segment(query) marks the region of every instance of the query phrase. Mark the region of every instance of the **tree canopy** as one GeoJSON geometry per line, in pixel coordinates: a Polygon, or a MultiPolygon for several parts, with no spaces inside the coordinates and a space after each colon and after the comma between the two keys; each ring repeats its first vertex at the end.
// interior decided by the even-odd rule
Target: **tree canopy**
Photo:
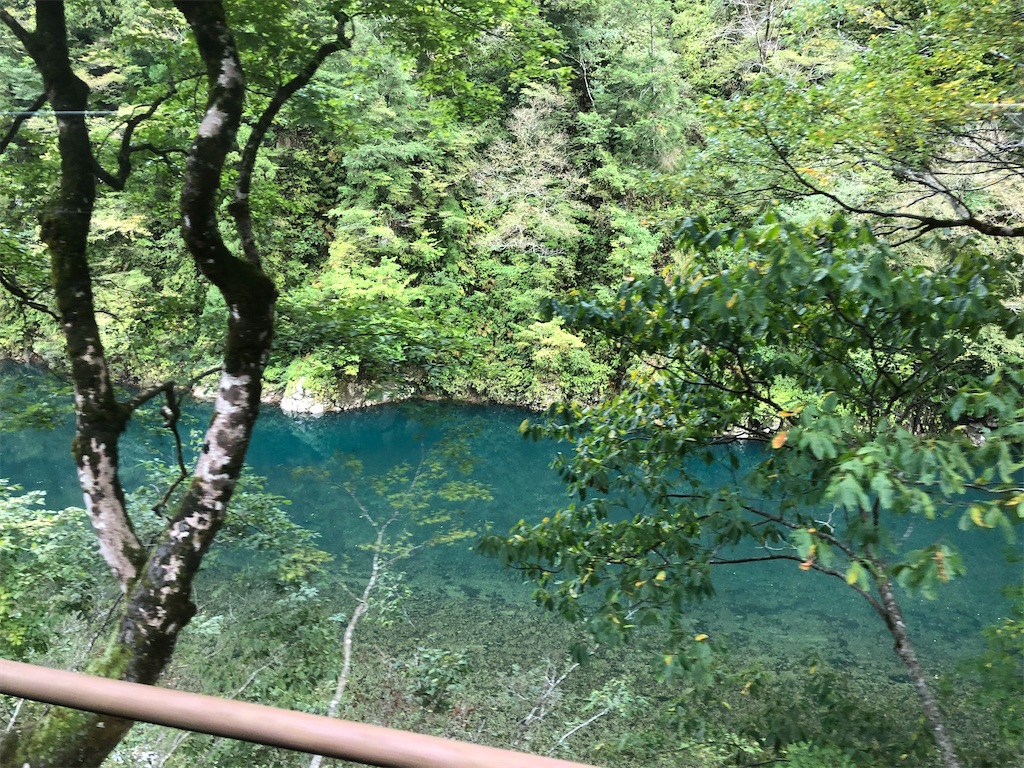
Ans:
{"type": "Polygon", "coordinates": [[[559,464],[578,501],[539,522],[523,521],[509,536],[487,539],[484,548],[538,581],[537,600],[571,618],[585,618],[598,640],[617,643],[635,627],[661,623],[674,639],[663,657],[667,673],[689,664],[687,606],[712,594],[715,565],[790,560],[796,568],[829,576],[861,594],[883,620],[913,681],[945,765],[959,765],[936,703],[919,665],[894,587],[929,594],[964,571],[954,540],[938,532],[909,548],[904,531],[950,516],[963,528],[997,528],[1007,535],[1024,519],[1024,490],[1020,484],[1024,382],[1018,369],[979,370],[965,346],[991,325],[1015,337],[1023,323],[992,288],[997,270],[966,252],[939,270],[893,267],[893,253],[868,230],[837,219],[809,230],[769,216],[759,227],[714,229],[699,219],[684,223],[679,236],[696,253],[687,267],[625,284],[612,299],[576,297],[552,308],[573,327],[588,327],[613,341],[632,363],[622,391],[593,407],[566,403],[553,407],[550,424],[526,430],[573,441],[573,452],[559,464]],[[722,467],[715,482],[707,467],[722,467]]]}
{"type": "Polygon", "coordinates": [[[733,176],[728,192],[738,197],[824,198],[846,211],[868,216],[895,240],[912,239],[937,230],[962,229],[997,237],[1024,237],[1019,211],[1022,171],[1024,75],[1019,67],[1022,19],[1011,2],[938,2],[845,4],[827,8],[817,4],[799,4],[791,17],[792,53],[774,57],[748,90],[725,104],[711,105],[710,140],[717,151],[745,153],[743,177],[733,176]],[[822,54],[828,43],[849,45],[853,54],[838,61],[822,54]],[[825,18],[836,26],[832,34],[807,34],[809,29],[821,30],[825,18]]]}

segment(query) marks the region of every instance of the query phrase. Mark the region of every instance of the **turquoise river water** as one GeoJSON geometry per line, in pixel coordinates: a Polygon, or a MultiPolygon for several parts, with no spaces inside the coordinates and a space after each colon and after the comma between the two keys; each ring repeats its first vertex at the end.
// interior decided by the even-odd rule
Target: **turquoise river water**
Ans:
{"type": "MultiPolygon", "coordinates": [[[[568,501],[564,487],[549,465],[556,452],[569,446],[525,441],[518,433],[518,425],[532,414],[511,408],[429,403],[385,406],[315,419],[294,419],[266,406],[259,420],[248,458],[252,471],[267,478],[267,490],[291,499],[294,520],[321,533],[321,546],[340,556],[359,554],[355,547],[372,536],[352,498],[341,490],[346,455],[361,459],[367,477],[381,474],[400,462],[414,462],[446,433],[464,436],[476,461],[472,477],[488,486],[493,500],[472,503],[463,524],[475,530],[505,530],[520,519],[540,519],[568,501]],[[296,472],[311,467],[317,472],[296,472]]],[[[835,580],[800,571],[795,563],[741,565],[715,572],[717,595],[698,609],[700,626],[728,636],[735,645],[769,650],[780,658],[814,651],[842,664],[876,665],[899,672],[885,628],[864,601],[835,580]]],[[[937,670],[981,651],[980,629],[1007,610],[998,588],[1020,578],[1020,564],[1007,561],[1006,550],[1021,550],[992,531],[955,532],[969,570],[966,577],[944,588],[936,601],[906,597],[908,619],[926,663],[937,670]]],[[[71,428],[66,424],[55,429],[0,433],[0,475],[29,489],[45,490],[50,508],[82,505],[69,450],[71,428]]],[[[468,540],[452,546],[425,550],[403,564],[411,583],[443,583],[455,599],[477,599],[484,617],[489,594],[529,604],[531,587],[473,551],[468,540]]],[[[166,434],[134,424],[123,447],[128,486],[141,480],[139,461],[155,456],[171,461],[170,442],[166,434]]],[[[189,410],[190,428],[201,429],[208,414],[207,406],[197,405],[189,410]]],[[[939,522],[954,533],[955,522],[939,522]]]]}

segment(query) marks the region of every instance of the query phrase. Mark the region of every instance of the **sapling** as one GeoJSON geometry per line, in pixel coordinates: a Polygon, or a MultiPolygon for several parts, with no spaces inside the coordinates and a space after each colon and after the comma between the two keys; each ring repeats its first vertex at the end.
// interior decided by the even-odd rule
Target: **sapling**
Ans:
{"type": "MultiPolygon", "coordinates": [[[[491,496],[485,485],[470,480],[454,481],[448,479],[450,464],[467,474],[474,464],[465,448],[465,441],[444,438],[430,450],[424,448],[416,467],[402,463],[379,478],[373,478],[367,483],[355,484],[363,475],[363,463],[353,458],[343,463],[351,478],[341,486],[354,508],[374,532],[371,542],[358,547],[370,554],[369,570],[359,592],[343,587],[355,601],[355,606],[347,617],[341,640],[341,666],[326,712],[327,717],[337,717],[351,678],[356,631],[360,623],[378,602],[382,590],[392,598],[384,603],[394,609],[394,581],[400,577],[396,570],[397,564],[411,557],[421,549],[460,541],[474,534],[453,522],[454,511],[445,506],[489,500],[491,496]],[[412,526],[432,529],[431,535],[417,540],[412,535],[412,526]],[[368,486],[373,491],[373,499],[368,499],[360,493],[368,486]]],[[[323,758],[317,754],[310,759],[309,768],[320,768],[323,758]]]]}

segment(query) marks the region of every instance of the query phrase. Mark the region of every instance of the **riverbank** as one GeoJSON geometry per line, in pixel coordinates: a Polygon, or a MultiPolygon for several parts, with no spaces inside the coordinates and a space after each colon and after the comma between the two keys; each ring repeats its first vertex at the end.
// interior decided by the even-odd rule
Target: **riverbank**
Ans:
{"type": "MultiPolygon", "coordinates": [[[[354,674],[343,716],[565,756],[619,768],[718,768],[741,753],[771,758],[758,742],[781,734],[819,744],[818,762],[795,764],[841,766],[842,753],[859,749],[858,767],[933,766],[927,751],[913,752],[917,730],[912,693],[882,628],[866,604],[854,594],[841,596],[791,563],[764,564],[756,570],[716,571],[717,596],[687,609],[684,620],[720,653],[710,680],[658,682],[655,637],[642,631],[630,646],[608,648],[552,686],[574,664],[565,654],[580,638],[579,627],[538,608],[518,574],[474,553],[471,539],[420,548],[391,569],[357,638],[354,674]],[[566,733],[608,707],[607,714],[560,742],[566,733]],[[543,701],[547,714],[540,720],[528,716],[543,701]],[[828,763],[822,745],[839,748],[828,763]]],[[[408,471],[450,435],[462,439],[476,464],[467,479],[487,484],[492,499],[472,501],[463,512],[449,499],[415,513],[432,520],[445,511],[461,531],[506,530],[519,519],[538,520],[567,503],[564,486],[548,467],[557,446],[518,437],[523,413],[513,409],[410,402],[298,420],[270,408],[260,419],[250,447],[248,479],[256,474],[290,520],[317,534],[314,545],[334,558],[307,580],[281,585],[278,549],[287,548],[289,533],[248,516],[265,513],[268,501],[254,485],[233,500],[232,527],[225,529],[195,590],[199,614],[184,635],[166,684],[317,712],[329,700],[338,667],[339,635],[366,578],[374,532],[361,506],[374,517],[407,497],[408,471]]],[[[986,711],[971,700],[977,689],[959,665],[985,647],[978,631],[994,617],[978,614],[1006,578],[984,570],[995,564],[990,542],[980,530],[969,550],[969,576],[943,588],[938,601],[911,600],[906,619],[919,633],[929,673],[941,676],[959,740],[978,755],[1006,755],[986,711]]],[[[61,433],[29,431],[4,435],[3,470],[28,488],[48,491],[47,504],[80,504],[65,424],[61,433]],[[53,486],[63,473],[67,488],[53,486]]],[[[166,435],[144,428],[149,412],[130,427],[123,446],[129,490],[161,494],[152,460],[169,454],[166,435]]],[[[213,750],[220,765],[301,765],[301,761],[191,736],[166,765],[187,765],[213,750]]],[[[69,640],[56,644],[46,662],[68,667],[81,651],[74,639],[94,637],[105,616],[105,604],[89,617],[61,617],[69,640]]],[[[140,750],[173,743],[163,730],[143,729],[127,744],[140,750]]],[[[183,415],[189,425],[208,420],[208,404],[191,403],[183,415]]],[[[423,537],[424,526],[410,524],[393,535],[423,537]]],[[[420,476],[414,498],[423,500],[433,485],[420,476]]],[[[139,520],[152,520],[148,498],[139,497],[139,520]]],[[[433,483],[442,490],[450,477],[433,483]]]]}
{"type": "MultiPolygon", "coordinates": [[[[416,400],[521,408],[538,414],[562,398],[562,392],[555,387],[550,387],[543,397],[519,398],[495,396],[470,385],[460,386],[457,391],[448,391],[429,386],[422,375],[411,374],[403,379],[369,380],[352,377],[341,378],[329,383],[321,381],[313,384],[305,377],[283,384],[265,381],[261,400],[264,404],[276,406],[284,413],[293,416],[314,417],[416,400]]],[[[40,355],[18,356],[9,354],[0,359],[0,365],[10,365],[48,374],[70,386],[69,373],[49,365],[40,355]]],[[[191,396],[200,401],[211,402],[216,398],[215,370],[195,380],[190,389],[191,396]]],[[[159,385],[165,381],[133,375],[119,377],[114,383],[126,389],[136,391],[159,385]]],[[[186,383],[188,379],[174,381],[179,385],[186,383]]],[[[596,401],[596,395],[588,401],[596,401]]]]}

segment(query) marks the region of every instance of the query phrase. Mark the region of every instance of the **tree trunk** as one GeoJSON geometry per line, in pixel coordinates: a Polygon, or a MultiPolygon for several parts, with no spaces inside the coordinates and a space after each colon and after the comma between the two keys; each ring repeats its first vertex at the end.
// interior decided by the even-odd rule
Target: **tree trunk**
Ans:
{"type": "Polygon", "coordinates": [[[95,314],[91,275],[87,257],[87,243],[96,196],[95,166],[85,112],[88,107],[89,88],[72,71],[67,40],[63,2],[36,2],[36,29],[30,33],[19,27],[18,35],[43,77],[46,95],[56,115],[60,159],[60,184],[52,204],[42,216],[40,233],[50,256],[52,280],[75,391],[76,430],[72,450],[86,506],[104,558],[123,589],[138,574],[146,555],[124,510],[124,494],[118,475],[118,441],[131,412],[115,400],[95,314]]]}
{"type": "Polygon", "coordinates": [[[923,712],[945,768],[960,768],[960,763],[953,744],[946,729],[943,716],[934,693],[922,669],[908,634],[902,612],[891,583],[885,576],[880,576],[875,579],[884,613],[884,617],[894,641],[894,650],[906,668],[911,681],[920,699],[923,712]]]}
{"type": "MultiPolygon", "coordinates": [[[[244,100],[244,81],[237,51],[220,2],[176,2],[192,29],[207,69],[209,94],[205,113],[189,153],[181,200],[184,239],[201,272],[220,289],[230,310],[218,397],[189,489],[148,559],[132,530],[118,476],[117,443],[131,412],[114,398],[95,319],[86,251],[95,193],[95,166],[85,117],[89,89],[71,72],[62,2],[36,2],[37,29],[18,35],[41,70],[49,99],[58,115],[61,183],[53,211],[43,220],[42,235],[50,250],[59,309],[73,367],[77,421],[74,451],[83,493],[106,559],[126,595],[124,612],[103,656],[88,665],[88,672],[140,683],[154,683],[171,658],[177,636],[196,611],[190,597],[193,578],[224,519],[228,502],[237,484],[259,406],[262,373],[269,352],[273,326],[274,286],[257,265],[233,257],[221,239],[217,222],[218,189],[226,155],[233,147],[244,100]]],[[[74,710],[36,705],[22,713],[21,722],[0,745],[0,765],[37,768],[100,765],[132,725],[130,721],[74,710]]]]}

